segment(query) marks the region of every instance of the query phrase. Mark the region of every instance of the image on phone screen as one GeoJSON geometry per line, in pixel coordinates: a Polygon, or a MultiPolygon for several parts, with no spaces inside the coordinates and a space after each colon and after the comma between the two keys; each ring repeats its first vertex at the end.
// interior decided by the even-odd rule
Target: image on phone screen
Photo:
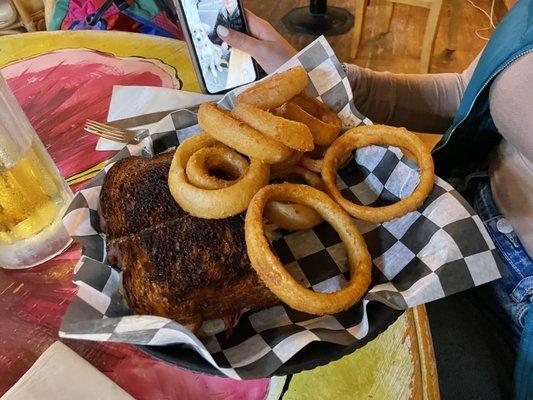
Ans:
{"type": "Polygon", "coordinates": [[[180,0],[191,40],[207,92],[216,93],[228,90],[256,80],[256,70],[251,56],[237,49],[232,48],[217,35],[217,27],[221,25],[238,31],[245,32],[244,14],[237,0],[180,0]]]}

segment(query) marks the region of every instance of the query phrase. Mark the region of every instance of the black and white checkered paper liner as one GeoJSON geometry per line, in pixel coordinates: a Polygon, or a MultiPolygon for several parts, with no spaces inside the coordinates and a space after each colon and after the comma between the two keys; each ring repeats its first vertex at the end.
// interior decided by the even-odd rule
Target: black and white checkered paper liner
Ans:
{"type": "MultiPolygon", "coordinates": [[[[184,344],[196,350],[202,357],[228,377],[243,379],[268,377],[310,342],[323,341],[349,346],[368,335],[370,320],[366,307],[369,301],[379,301],[395,309],[404,309],[431,301],[500,278],[500,273],[495,248],[481,221],[464,199],[447,183],[437,177],[434,190],[421,208],[400,218],[381,224],[356,221],[364,237],[373,260],[373,280],[369,291],[362,302],[339,314],[318,317],[295,311],[284,305],[242,315],[229,339],[224,332],[211,337],[204,343],[180,324],[163,317],[130,314],[122,290],[120,272],[105,264],[105,235],[100,228],[98,214],[99,193],[106,173],[117,160],[132,155],[157,153],[178,144],[181,139],[194,133],[198,129],[184,128],[174,123],[174,130],[157,133],[153,145],[130,145],[123,149],[86,188],[77,193],[64,218],[65,225],[75,240],[83,244],[83,255],[75,270],[73,280],[79,287],[79,291],[67,310],[60,329],[60,336],[65,338],[153,345],[184,344]]],[[[342,242],[334,230],[325,223],[310,230],[293,232],[277,230],[271,233],[272,245],[289,272],[303,285],[317,291],[333,292],[346,285],[349,273],[342,242]]],[[[365,204],[383,205],[408,196],[418,183],[418,167],[395,147],[371,146],[356,151],[352,160],[338,175],[338,185],[346,198],[365,204]]],[[[353,106],[350,87],[342,67],[324,38],[319,38],[283,67],[288,68],[300,62],[308,71],[311,83],[306,91],[319,97],[340,114],[345,128],[369,122],[353,106]]],[[[222,101],[223,106],[231,108],[234,96],[231,92],[222,101]]]]}

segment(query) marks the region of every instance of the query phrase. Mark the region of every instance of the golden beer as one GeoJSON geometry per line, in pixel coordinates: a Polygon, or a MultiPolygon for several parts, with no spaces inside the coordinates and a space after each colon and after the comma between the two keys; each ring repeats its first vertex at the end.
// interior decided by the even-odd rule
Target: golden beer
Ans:
{"type": "Polygon", "coordinates": [[[61,195],[61,185],[57,180],[55,172],[46,162],[38,145],[34,142],[30,147],[14,165],[7,169],[0,164],[0,244],[11,244],[19,240],[26,239],[40,232],[51,224],[57,218],[64,201],[61,195]]]}
{"type": "Polygon", "coordinates": [[[0,74],[0,268],[24,268],[39,264],[62,251],[72,241],[62,223],[62,216],[72,196],[71,192],[13,95],[0,74]]]}

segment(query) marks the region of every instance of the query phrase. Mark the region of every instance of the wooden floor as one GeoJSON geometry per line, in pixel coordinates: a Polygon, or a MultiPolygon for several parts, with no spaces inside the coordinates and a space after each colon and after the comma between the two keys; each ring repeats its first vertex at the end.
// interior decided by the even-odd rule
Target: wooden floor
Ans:
{"type": "MultiPolygon", "coordinates": [[[[428,10],[421,8],[398,4],[393,18],[390,33],[383,33],[386,24],[383,18],[383,0],[372,0],[367,12],[364,31],[357,58],[353,60],[349,58],[352,30],[345,35],[327,37],[330,43],[341,61],[355,63],[360,66],[382,71],[415,73],[419,72],[420,52],[428,10]]],[[[479,11],[475,9],[465,0],[462,19],[459,26],[457,49],[453,52],[446,51],[450,5],[444,0],[440,25],[431,66],[431,72],[458,72],[466,68],[484,46],[486,42],[476,37],[474,30],[488,26],[488,19],[479,11]]],[[[272,6],[272,2],[261,0],[244,0],[245,6],[254,13],[272,23],[296,48],[301,49],[315,38],[308,35],[291,34],[284,26],[280,19],[292,8],[309,4],[309,0],[282,0],[275,2],[276,6],[272,6]]],[[[338,1],[329,1],[328,4],[347,8],[353,13],[355,5],[354,0],[340,0],[338,1]]],[[[501,20],[506,10],[501,0],[495,0],[495,22],[501,20]]],[[[477,5],[486,10],[490,10],[491,0],[473,0],[477,5]]]]}

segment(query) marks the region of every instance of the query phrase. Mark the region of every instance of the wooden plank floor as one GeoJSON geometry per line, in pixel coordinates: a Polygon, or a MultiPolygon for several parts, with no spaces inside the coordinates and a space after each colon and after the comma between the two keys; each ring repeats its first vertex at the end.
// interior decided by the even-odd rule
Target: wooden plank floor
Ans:
{"type": "MultiPolygon", "coordinates": [[[[352,30],[344,35],[327,37],[340,60],[346,62],[353,62],[360,66],[382,71],[415,73],[419,71],[421,47],[428,9],[398,4],[392,22],[390,33],[384,34],[385,24],[383,13],[383,0],[372,0],[367,12],[365,26],[357,58],[353,60],[349,58],[352,30]]],[[[451,4],[445,0],[430,72],[452,72],[463,71],[482,49],[486,42],[478,38],[474,33],[475,29],[488,26],[488,19],[479,11],[475,9],[465,0],[463,16],[458,29],[458,42],[455,52],[446,51],[448,22],[451,4]]],[[[283,25],[281,18],[294,7],[307,5],[309,0],[282,0],[275,2],[276,6],[270,2],[262,0],[244,0],[245,7],[274,25],[296,48],[301,49],[315,38],[309,35],[292,34],[283,25]]],[[[328,1],[328,4],[348,8],[353,14],[355,6],[355,0],[328,1]]],[[[495,22],[501,20],[506,10],[501,0],[495,0],[495,22]]],[[[490,10],[491,0],[473,0],[477,5],[486,10],[490,10]]]]}

